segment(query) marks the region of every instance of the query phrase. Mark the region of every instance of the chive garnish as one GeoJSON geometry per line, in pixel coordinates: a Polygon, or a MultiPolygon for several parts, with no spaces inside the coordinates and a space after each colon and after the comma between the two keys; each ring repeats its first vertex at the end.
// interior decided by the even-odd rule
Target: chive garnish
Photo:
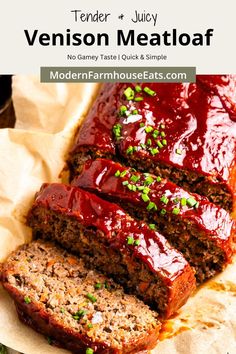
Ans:
{"type": "Polygon", "coordinates": [[[128,236],[127,239],[127,244],[129,245],[133,245],[134,243],[134,238],[132,236],[128,236]]]}
{"type": "Polygon", "coordinates": [[[124,177],[128,172],[127,170],[123,170],[120,174],[120,177],[124,177]]]}
{"type": "Polygon", "coordinates": [[[65,309],[63,308],[61,308],[60,311],[63,315],[65,313],[65,309]]]}
{"type": "Polygon", "coordinates": [[[124,94],[127,100],[133,100],[134,98],[134,92],[132,88],[130,87],[128,87],[124,92],[124,94]]]}
{"type": "Polygon", "coordinates": [[[94,354],[94,353],[93,349],[89,348],[86,349],[86,354],[94,354]]]}
{"type": "Polygon", "coordinates": [[[140,240],[135,240],[134,243],[135,247],[136,246],[140,245],[140,240]]]}
{"type": "Polygon", "coordinates": [[[147,194],[142,193],[141,197],[144,202],[146,202],[150,201],[150,199],[147,194]]]}
{"type": "Polygon", "coordinates": [[[150,188],[149,188],[145,186],[143,189],[143,194],[148,194],[150,192],[150,188]]]}
{"type": "Polygon", "coordinates": [[[193,206],[196,208],[200,207],[199,206],[199,202],[198,202],[193,206]]]}
{"type": "Polygon", "coordinates": [[[153,127],[151,126],[147,126],[145,129],[146,133],[149,133],[153,131],[153,127]]]}
{"type": "Polygon", "coordinates": [[[144,127],[145,125],[145,123],[141,122],[140,124],[140,128],[144,127]]]}
{"type": "Polygon", "coordinates": [[[153,209],[156,210],[157,210],[157,207],[155,203],[153,202],[149,202],[149,203],[147,207],[148,212],[149,211],[153,209]]]}
{"type": "Polygon", "coordinates": [[[182,150],[178,148],[177,150],[176,148],[176,154],[181,155],[182,154],[182,150]]]}
{"type": "Polygon", "coordinates": [[[134,101],[139,102],[143,100],[143,97],[142,97],[138,96],[140,97],[136,97],[135,96],[134,101]]]}
{"type": "Polygon", "coordinates": [[[154,130],[153,135],[154,138],[157,138],[159,134],[159,131],[158,130],[154,130]]]}
{"type": "Polygon", "coordinates": [[[128,183],[127,187],[131,192],[133,189],[133,185],[129,183],[128,183]]]}
{"type": "Polygon", "coordinates": [[[134,115],[138,114],[138,110],[136,109],[132,111],[133,116],[134,115]]]}
{"type": "Polygon", "coordinates": [[[156,179],[157,182],[161,182],[161,180],[162,180],[160,176],[159,175],[156,179]]]}
{"type": "Polygon", "coordinates": [[[133,152],[133,146],[129,146],[127,150],[126,151],[127,154],[132,154],[133,152]]]}
{"type": "Polygon", "coordinates": [[[146,178],[144,182],[145,185],[151,185],[149,184],[153,183],[154,180],[153,179],[151,176],[150,176],[146,177],[146,178]]]}
{"type": "Polygon", "coordinates": [[[101,289],[102,285],[101,283],[96,283],[94,286],[94,288],[98,290],[99,289],[101,289]]]}
{"type": "Polygon", "coordinates": [[[166,135],[164,131],[163,131],[160,133],[161,137],[165,137],[166,135]]]}
{"type": "Polygon", "coordinates": [[[95,303],[97,301],[96,297],[91,294],[92,293],[87,293],[86,297],[93,303],[95,303]]]}
{"type": "Polygon", "coordinates": [[[168,140],[164,139],[162,141],[163,146],[166,146],[167,145],[167,141],[168,140]]]}
{"type": "Polygon", "coordinates": [[[144,190],[145,187],[143,186],[139,186],[136,188],[140,191],[144,190]]]}
{"type": "Polygon", "coordinates": [[[86,326],[90,329],[93,328],[93,324],[91,323],[90,323],[86,326]]]}
{"type": "Polygon", "coordinates": [[[113,132],[116,138],[120,138],[121,134],[121,132],[122,126],[119,124],[117,124],[113,126],[113,132]]]}
{"type": "Polygon", "coordinates": [[[123,104],[120,108],[120,115],[123,116],[126,112],[127,111],[127,107],[124,105],[123,104]]]}
{"type": "Polygon", "coordinates": [[[156,229],[156,225],[154,224],[149,224],[149,228],[152,230],[155,230],[156,229]]]}
{"type": "Polygon", "coordinates": [[[24,297],[24,301],[26,304],[30,304],[31,303],[31,299],[27,296],[24,297]]]}
{"type": "Polygon", "coordinates": [[[120,173],[121,174],[119,170],[118,169],[115,173],[115,177],[120,177],[120,173]]]}
{"type": "Polygon", "coordinates": [[[139,145],[143,148],[141,149],[146,149],[146,145],[142,143],[139,145]]]}
{"type": "Polygon", "coordinates": [[[151,148],[153,149],[150,149],[151,154],[154,155],[158,154],[159,152],[160,151],[156,148],[151,148]]]}
{"type": "Polygon", "coordinates": [[[147,145],[151,146],[152,144],[152,142],[150,138],[148,139],[147,140],[147,145]]]}
{"type": "Polygon", "coordinates": [[[179,198],[175,197],[177,198],[173,199],[173,201],[175,204],[179,203],[179,198]]]}
{"type": "Polygon", "coordinates": [[[127,181],[123,181],[122,184],[123,185],[125,186],[129,184],[130,183],[126,180],[127,181]]]}
{"type": "Polygon", "coordinates": [[[72,314],[73,319],[78,320],[82,318],[87,312],[86,310],[81,310],[77,311],[73,316],[72,314]]]}
{"type": "Polygon", "coordinates": [[[155,96],[156,94],[156,92],[152,90],[148,87],[146,87],[142,90],[145,92],[149,95],[151,96],[155,96]]]}
{"type": "Polygon", "coordinates": [[[161,209],[160,213],[161,215],[165,215],[167,211],[165,210],[167,209],[161,209]]]}
{"type": "Polygon", "coordinates": [[[188,206],[193,207],[197,204],[197,201],[192,197],[191,197],[187,199],[186,202],[188,206]]]}
{"type": "Polygon", "coordinates": [[[136,183],[140,178],[140,176],[134,175],[132,175],[130,179],[132,182],[136,183]]]}
{"type": "Polygon", "coordinates": [[[135,91],[139,93],[140,92],[142,91],[142,88],[138,85],[135,86],[135,91]]]}
{"type": "Polygon", "coordinates": [[[176,207],[174,208],[173,208],[172,212],[174,215],[178,215],[180,213],[180,209],[176,207]]]}
{"type": "Polygon", "coordinates": [[[159,141],[157,141],[157,144],[159,148],[163,148],[163,144],[159,141]]]}
{"type": "Polygon", "coordinates": [[[164,204],[168,204],[169,200],[164,194],[160,199],[160,201],[164,203],[164,204]]]}
{"type": "Polygon", "coordinates": [[[185,198],[181,198],[181,201],[180,202],[182,206],[186,206],[187,202],[187,199],[185,198]]]}

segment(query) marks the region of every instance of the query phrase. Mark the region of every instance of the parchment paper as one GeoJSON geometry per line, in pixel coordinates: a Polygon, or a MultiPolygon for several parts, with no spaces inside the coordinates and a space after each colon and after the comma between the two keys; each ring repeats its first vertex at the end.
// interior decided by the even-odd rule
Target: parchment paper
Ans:
{"type": "MultiPolygon", "coordinates": [[[[14,78],[13,89],[14,106],[17,118],[16,129],[0,129],[0,260],[4,260],[17,246],[31,240],[31,231],[24,224],[26,214],[32,202],[35,193],[43,182],[59,181],[59,174],[64,164],[64,157],[68,149],[75,128],[83,117],[96,94],[98,85],[92,84],[40,84],[38,78],[33,77],[18,76],[14,78]]],[[[236,261],[220,275],[201,287],[180,311],[176,317],[167,321],[163,326],[162,340],[152,354],[236,354],[236,261]]],[[[42,335],[38,334],[20,322],[17,317],[13,302],[4,290],[0,287],[0,342],[20,352],[27,354],[45,354],[68,353],[67,351],[50,346],[42,335]]]]}

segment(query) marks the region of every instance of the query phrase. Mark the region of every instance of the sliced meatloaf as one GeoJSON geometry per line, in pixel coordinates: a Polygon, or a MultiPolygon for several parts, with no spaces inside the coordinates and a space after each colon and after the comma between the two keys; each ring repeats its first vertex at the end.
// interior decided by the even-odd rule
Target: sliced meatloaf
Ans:
{"type": "Polygon", "coordinates": [[[82,173],[72,181],[72,185],[84,188],[96,193],[100,194],[105,198],[117,202],[133,216],[148,221],[153,229],[158,228],[174,247],[181,251],[186,258],[195,269],[198,282],[202,282],[222,270],[232,257],[233,231],[233,222],[228,213],[223,209],[209,202],[206,197],[202,197],[196,194],[192,194],[184,190],[173,183],[162,178],[148,173],[140,173],[135,171],[131,168],[127,168],[118,163],[105,159],[99,159],[95,160],[88,160],[85,164],[82,173]]]}
{"type": "Polygon", "coordinates": [[[17,251],[13,252],[2,267],[1,280],[3,285],[15,302],[20,319],[34,329],[47,336],[51,342],[64,347],[75,353],[121,353],[135,353],[140,350],[151,349],[156,345],[160,324],[157,319],[157,314],[149,309],[144,303],[133,296],[124,294],[123,289],[108,278],[95,271],[87,269],[82,260],[78,259],[51,243],[40,241],[36,241],[30,244],[20,247],[17,251]]]}
{"type": "Polygon", "coordinates": [[[196,83],[176,83],[124,84],[104,84],[99,95],[82,126],[76,134],[73,146],[68,161],[71,177],[80,172],[82,164],[89,158],[108,157],[122,161],[142,171],[147,171],[166,178],[190,191],[205,195],[213,202],[231,211],[236,190],[236,107],[234,103],[236,99],[236,75],[228,76],[203,76],[197,77],[196,83]]]}
{"type": "Polygon", "coordinates": [[[28,217],[28,225],[32,227],[34,236],[57,241],[67,249],[81,256],[89,267],[98,269],[108,275],[114,277],[116,281],[123,285],[128,292],[138,296],[154,308],[158,309],[162,316],[168,317],[184,304],[195,287],[194,272],[188,263],[179,252],[172,248],[163,236],[149,228],[145,223],[136,221],[129,216],[117,205],[103,200],[95,195],[74,187],[55,183],[53,184],[44,184],[38,194],[28,217]]]}

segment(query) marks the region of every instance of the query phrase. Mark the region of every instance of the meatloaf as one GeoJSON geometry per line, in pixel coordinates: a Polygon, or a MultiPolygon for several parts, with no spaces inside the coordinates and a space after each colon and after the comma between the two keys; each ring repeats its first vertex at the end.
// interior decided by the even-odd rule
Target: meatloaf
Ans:
{"type": "Polygon", "coordinates": [[[20,247],[17,251],[13,252],[2,267],[1,280],[3,285],[15,302],[19,316],[22,321],[48,337],[49,341],[66,348],[76,353],[135,353],[140,350],[151,349],[156,345],[160,324],[157,319],[157,313],[153,312],[141,301],[131,295],[126,295],[121,287],[117,285],[110,279],[93,270],[89,270],[81,260],[50,243],[42,241],[36,241],[20,247]]]}
{"type": "Polygon", "coordinates": [[[84,161],[90,158],[107,157],[125,162],[141,171],[148,172],[167,178],[186,189],[206,196],[213,202],[232,212],[234,198],[236,191],[236,89],[236,74],[228,76],[197,76],[196,83],[160,83],[140,84],[104,84],[98,97],[94,103],[83,124],[76,134],[68,160],[71,177],[80,172],[84,161]]]}
{"type": "Polygon", "coordinates": [[[145,223],[136,221],[129,216],[117,205],[103,200],[95,195],[82,190],[76,187],[53,183],[54,184],[44,184],[38,194],[28,217],[28,225],[33,228],[34,237],[53,240],[58,242],[67,249],[81,256],[89,267],[97,269],[112,277],[125,287],[126,291],[139,297],[154,308],[158,310],[163,317],[168,317],[184,304],[195,287],[194,273],[189,264],[180,253],[171,247],[163,236],[148,227],[145,223]]]}
{"type": "Polygon", "coordinates": [[[133,216],[148,221],[153,229],[158,228],[174,247],[181,251],[191,265],[195,268],[197,281],[200,283],[221,271],[230,260],[232,256],[233,234],[233,222],[228,213],[223,209],[209,202],[207,198],[187,192],[175,184],[160,177],[146,173],[140,173],[135,171],[131,168],[127,168],[118,163],[105,159],[90,160],[85,163],[82,173],[72,181],[72,185],[84,188],[99,194],[108,199],[117,202],[133,216]]]}

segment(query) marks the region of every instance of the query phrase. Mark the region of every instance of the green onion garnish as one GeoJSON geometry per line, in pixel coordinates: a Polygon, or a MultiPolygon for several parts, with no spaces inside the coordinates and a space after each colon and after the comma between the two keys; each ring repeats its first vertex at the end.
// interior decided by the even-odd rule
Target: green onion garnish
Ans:
{"type": "Polygon", "coordinates": [[[134,243],[135,247],[136,246],[140,245],[140,240],[135,240],[134,243]]]}
{"type": "Polygon", "coordinates": [[[122,184],[123,186],[124,184],[124,186],[129,184],[130,183],[126,180],[127,181],[123,181],[122,184]]]}
{"type": "Polygon", "coordinates": [[[97,301],[96,297],[94,297],[91,293],[87,293],[86,297],[93,303],[95,303],[97,301]]]}
{"type": "Polygon", "coordinates": [[[150,188],[149,188],[145,186],[143,189],[143,193],[146,194],[148,194],[150,192],[150,188]]]}
{"type": "Polygon", "coordinates": [[[155,230],[156,229],[156,225],[154,224],[149,224],[149,228],[152,230],[155,230]]]}
{"type": "Polygon", "coordinates": [[[167,195],[163,195],[160,199],[160,201],[164,203],[164,204],[168,204],[169,200],[166,196],[167,195]]]}
{"type": "Polygon", "coordinates": [[[116,138],[120,138],[121,134],[121,132],[122,126],[119,124],[117,124],[113,126],[113,132],[116,138]]]}
{"type": "Polygon", "coordinates": [[[182,150],[178,148],[177,150],[176,148],[176,154],[181,155],[182,154],[182,150]]]}
{"type": "Polygon", "coordinates": [[[134,98],[134,90],[130,87],[128,87],[124,92],[124,94],[127,100],[133,100],[134,98]]]}
{"type": "Polygon", "coordinates": [[[133,189],[133,185],[129,183],[128,183],[127,187],[131,192],[133,189]]]}
{"type": "Polygon", "coordinates": [[[152,144],[152,142],[150,138],[148,139],[147,140],[147,145],[151,146],[152,144]]]}
{"type": "Polygon", "coordinates": [[[180,202],[182,206],[186,206],[187,202],[187,199],[185,198],[181,198],[181,201],[180,202]]]}
{"type": "Polygon", "coordinates": [[[141,122],[140,124],[140,128],[144,127],[145,125],[145,123],[141,122]]]}
{"type": "Polygon", "coordinates": [[[127,239],[127,244],[129,245],[133,245],[134,243],[134,238],[132,236],[128,236],[127,239]]]}
{"type": "Polygon", "coordinates": [[[154,180],[153,179],[151,176],[150,176],[146,177],[146,178],[144,182],[145,185],[151,185],[149,184],[153,183],[154,180]]]}
{"type": "Polygon", "coordinates": [[[133,116],[134,115],[138,114],[138,110],[136,109],[132,111],[133,116]]]}
{"type": "Polygon", "coordinates": [[[147,207],[148,212],[149,211],[153,209],[156,210],[157,210],[157,207],[155,203],[153,202],[149,202],[149,203],[147,207]]]}
{"type": "Polygon", "coordinates": [[[188,206],[193,207],[197,204],[197,201],[192,197],[191,197],[187,199],[186,202],[188,206]]]}
{"type": "Polygon", "coordinates": [[[139,93],[140,92],[142,91],[142,88],[138,85],[135,86],[135,91],[139,93]]]}
{"type": "Polygon", "coordinates": [[[166,135],[164,131],[163,131],[160,133],[161,137],[165,137],[166,135]]]}
{"type": "Polygon", "coordinates": [[[24,297],[24,301],[26,304],[30,304],[31,303],[31,299],[27,296],[24,297]]]}
{"type": "Polygon", "coordinates": [[[166,146],[167,145],[167,141],[168,140],[164,139],[162,141],[163,146],[166,146]]]}
{"type": "Polygon", "coordinates": [[[157,182],[161,182],[161,180],[162,180],[160,176],[159,175],[156,179],[157,182]]]}
{"type": "Polygon", "coordinates": [[[140,191],[144,190],[145,187],[143,186],[139,186],[136,188],[140,191]]]}
{"type": "Polygon", "coordinates": [[[82,309],[78,311],[73,315],[72,314],[73,319],[78,320],[82,318],[87,312],[86,310],[82,310],[82,309]]]}
{"type": "Polygon", "coordinates": [[[86,326],[90,329],[93,328],[93,324],[91,323],[90,323],[86,326]]]}
{"type": "Polygon", "coordinates": [[[159,152],[160,151],[156,148],[151,148],[153,149],[150,149],[151,154],[154,155],[158,154],[159,152]]]}
{"type": "Polygon", "coordinates": [[[176,207],[174,208],[173,208],[172,212],[174,215],[178,215],[180,213],[180,209],[176,207]]]}
{"type": "Polygon", "coordinates": [[[115,177],[120,177],[120,173],[121,174],[119,170],[118,169],[115,173],[115,177]]]}
{"type": "Polygon", "coordinates": [[[136,183],[140,178],[140,176],[134,175],[132,175],[130,179],[132,182],[136,183]]]}
{"type": "Polygon", "coordinates": [[[126,112],[127,111],[127,107],[124,105],[123,104],[120,108],[120,115],[123,116],[126,112]]]}
{"type": "Polygon", "coordinates": [[[179,204],[179,198],[175,197],[177,198],[173,199],[173,203],[177,204],[178,202],[179,204]]]}
{"type": "Polygon", "coordinates": [[[159,141],[157,141],[157,144],[159,148],[163,148],[163,144],[159,141]]]}
{"type": "Polygon", "coordinates": [[[154,130],[153,135],[154,138],[157,138],[159,134],[159,131],[158,130],[154,130]]]}
{"type": "Polygon", "coordinates": [[[165,215],[167,211],[165,210],[167,209],[161,209],[160,213],[161,215],[165,215]]]}
{"type": "Polygon", "coordinates": [[[147,194],[142,193],[141,197],[144,202],[146,202],[150,201],[150,199],[147,194]]]}
{"type": "Polygon", "coordinates": [[[141,149],[146,149],[146,145],[142,143],[139,145],[143,148],[141,149]]]}
{"type": "Polygon", "coordinates": [[[153,131],[153,127],[152,126],[148,126],[145,128],[145,132],[148,133],[152,132],[153,131]]]}
{"type": "Polygon", "coordinates": [[[199,206],[199,202],[198,202],[193,206],[196,208],[200,207],[199,206]]]}
{"type": "Polygon", "coordinates": [[[129,146],[127,150],[126,151],[127,154],[132,154],[134,149],[133,150],[133,146],[129,146]]]}
{"type": "Polygon", "coordinates": [[[60,311],[63,315],[65,313],[65,309],[63,308],[61,308],[60,311]]]}
{"type": "Polygon", "coordinates": [[[134,101],[138,102],[143,100],[143,97],[136,97],[135,96],[134,101]]]}
{"type": "Polygon", "coordinates": [[[101,283],[96,283],[94,286],[95,289],[101,289],[102,285],[101,283]]]}
{"type": "Polygon", "coordinates": [[[149,95],[151,96],[155,96],[156,94],[156,92],[147,87],[146,87],[142,90],[145,92],[149,95]]]}
{"type": "Polygon", "coordinates": [[[89,348],[86,349],[86,354],[94,354],[94,353],[93,349],[89,348]]]}
{"type": "Polygon", "coordinates": [[[120,177],[124,177],[128,172],[127,170],[123,170],[120,174],[120,177]]]}

